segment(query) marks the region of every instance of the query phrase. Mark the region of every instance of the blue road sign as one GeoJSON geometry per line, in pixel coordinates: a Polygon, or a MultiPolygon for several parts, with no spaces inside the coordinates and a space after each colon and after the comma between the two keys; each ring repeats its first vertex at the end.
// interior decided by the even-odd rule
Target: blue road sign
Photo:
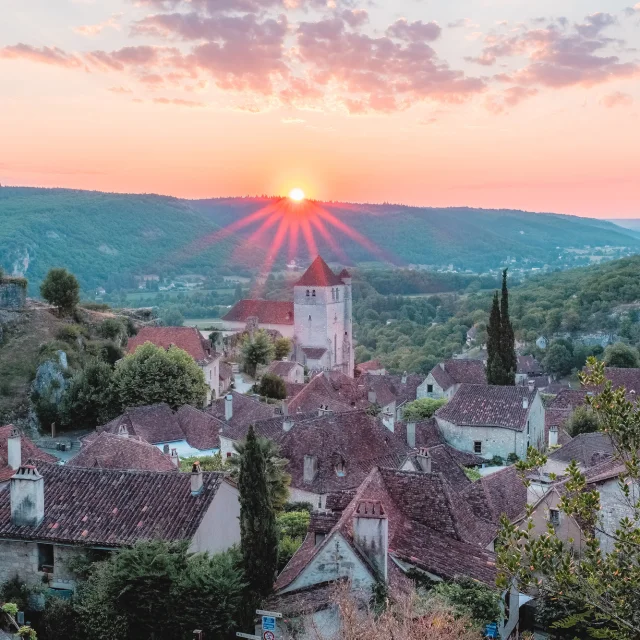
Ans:
{"type": "Polygon", "coordinates": [[[276,632],[276,618],[272,616],[262,616],[262,628],[263,632],[268,631],[276,632]]]}

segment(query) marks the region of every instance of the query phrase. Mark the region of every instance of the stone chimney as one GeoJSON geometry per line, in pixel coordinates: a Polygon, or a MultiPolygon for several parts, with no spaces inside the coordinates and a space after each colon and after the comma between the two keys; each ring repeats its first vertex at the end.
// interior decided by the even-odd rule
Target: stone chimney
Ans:
{"type": "Polygon", "coordinates": [[[203,486],[203,474],[198,460],[193,463],[191,474],[191,492],[192,496],[198,495],[201,491],[203,486]]]}
{"type": "Polygon", "coordinates": [[[404,371],[402,376],[401,381],[402,384],[406,384],[407,383],[408,375],[406,371],[404,371]]]}
{"type": "Polygon", "coordinates": [[[44,517],[44,480],[34,465],[21,465],[10,481],[11,520],[13,525],[36,527],[41,523],[44,517]]]}
{"type": "Polygon", "coordinates": [[[371,390],[369,390],[368,393],[368,400],[371,404],[375,404],[377,401],[377,396],[375,391],[371,390]]]}
{"type": "Polygon", "coordinates": [[[287,416],[289,415],[289,411],[288,404],[286,400],[283,400],[281,405],[282,413],[283,416],[287,416]]]}
{"type": "Polygon", "coordinates": [[[387,557],[388,551],[388,519],[381,502],[363,500],[358,503],[353,518],[353,536],[354,542],[376,568],[379,574],[380,579],[387,581],[388,573],[387,557]]]}
{"type": "Polygon", "coordinates": [[[524,409],[528,409],[529,407],[529,401],[527,397],[523,397],[522,402],[522,408],[524,409]]]}
{"type": "Polygon", "coordinates": [[[233,394],[228,394],[225,398],[225,420],[230,421],[233,416],[233,394]]]}
{"type": "Polygon", "coordinates": [[[20,467],[22,462],[21,451],[21,435],[17,428],[13,427],[7,442],[8,448],[8,466],[14,470],[16,470],[20,467]]]}
{"type": "Polygon", "coordinates": [[[416,458],[417,463],[421,471],[426,474],[432,474],[432,459],[428,452],[427,448],[421,448],[416,458]]]}
{"type": "Polygon", "coordinates": [[[170,453],[170,448],[168,443],[165,443],[163,446],[163,452],[165,455],[169,455],[170,453]]]}
{"type": "Polygon", "coordinates": [[[550,426],[549,431],[549,441],[548,443],[549,447],[557,446],[558,442],[558,427],[556,426],[550,426]]]}
{"type": "Polygon", "coordinates": [[[293,427],[294,426],[294,422],[292,418],[288,416],[286,416],[283,422],[283,430],[286,432],[290,431],[293,427]]]}
{"type": "Polygon", "coordinates": [[[170,453],[171,460],[174,465],[174,466],[179,467],[179,461],[180,463],[179,457],[177,453],[177,449],[172,447],[171,451],[171,455],[170,453]]]}
{"type": "Polygon", "coordinates": [[[531,392],[533,392],[535,388],[535,381],[532,379],[528,379],[528,390],[531,392]]]}
{"type": "Polygon", "coordinates": [[[311,455],[304,455],[303,472],[303,483],[309,484],[313,482],[317,474],[317,456],[311,455]]]}
{"type": "Polygon", "coordinates": [[[411,423],[407,423],[406,427],[406,431],[407,443],[409,447],[414,448],[416,445],[416,423],[412,422],[411,423]]]}

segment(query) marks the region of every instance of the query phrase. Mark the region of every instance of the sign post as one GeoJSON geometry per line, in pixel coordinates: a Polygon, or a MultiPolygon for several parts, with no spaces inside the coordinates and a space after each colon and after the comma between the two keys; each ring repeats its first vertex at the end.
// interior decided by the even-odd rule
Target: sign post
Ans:
{"type": "Polygon", "coordinates": [[[260,636],[249,634],[241,632],[236,632],[236,637],[244,638],[250,640],[263,640],[260,636]]]}
{"type": "Polygon", "coordinates": [[[262,622],[262,640],[276,640],[277,629],[276,618],[282,618],[282,614],[278,612],[267,611],[258,609],[255,614],[261,616],[262,622]]]}

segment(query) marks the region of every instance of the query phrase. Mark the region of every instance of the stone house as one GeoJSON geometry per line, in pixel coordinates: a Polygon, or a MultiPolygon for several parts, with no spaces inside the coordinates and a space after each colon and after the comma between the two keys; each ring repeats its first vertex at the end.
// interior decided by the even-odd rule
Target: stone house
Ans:
{"type": "Polygon", "coordinates": [[[553,447],[566,444],[571,438],[564,428],[567,421],[569,420],[576,408],[585,404],[586,394],[586,390],[561,389],[545,408],[545,440],[549,447],[553,447]]]}
{"type": "Polygon", "coordinates": [[[455,448],[490,459],[496,455],[506,459],[511,453],[521,458],[525,458],[529,445],[541,450],[545,448],[544,435],[544,407],[538,391],[523,387],[462,384],[451,400],[437,411],[435,415],[438,426],[445,440],[455,448]]]}
{"type": "Polygon", "coordinates": [[[408,374],[406,372],[400,375],[394,374],[375,374],[367,373],[358,378],[358,383],[365,386],[368,392],[373,391],[376,395],[376,403],[382,408],[382,412],[385,416],[389,416],[390,427],[393,431],[393,423],[402,420],[405,404],[417,400],[417,391],[423,380],[421,376],[416,374],[408,374]]]}
{"type": "Polygon", "coordinates": [[[371,375],[386,375],[386,370],[379,360],[372,360],[355,365],[355,376],[356,378],[366,374],[371,375]]]}
{"type": "Polygon", "coordinates": [[[234,378],[233,373],[233,369],[231,365],[225,362],[221,361],[219,367],[219,392],[217,397],[223,398],[230,388],[234,378]]]}
{"type": "Polygon", "coordinates": [[[59,460],[54,456],[39,449],[31,440],[12,425],[0,426],[0,489],[5,488],[8,484],[10,479],[21,465],[26,463],[30,460],[36,460],[51,463],[55,463],[59,460]]]}
{"type": "Polygon", "coordinates": [[[455,395],[461,384],[486,384],[485,364],[481,360],[451,359],[440,363],[431,370],[427,377],[417,389],[417,399],[432,398],[438,399],[443,398],[450,399],[455,395]]]}
{"type": "Polygon", "coordinates": [[[0,309],[14,311],[20,311],[24,309],[26,304],[26,299],[27,285],[26,280],[19,278],[4,277],[6,278],[0,278],[0,309]]]}
{"type": "Polygon", "coordinates": [[[240,541],[238,489],[220,473],[202,472],[196,463],[191,474],[93,469],[38,463],[21,466],[11,479],[10,489],[0,493],[0,582],[16,577],[27,583],[45,583],[53,590],[75,589],[76,577],[69,568],[69,562],[91,549],[106,551],[131,546],[140,541],[161,539],[168,541],[189,540],[191,552],[221,552],[240,541]]]}
{"type": "Polygon", "coordinates": [[[169,449],[168,453],[175,451],[179,457],[214,455],[219,449],[219,431],[222,425],[213,415],[185,404],[175,412],[165,403],[131,408],[105,425],[98,427],[95,433],[85,437],[82,441],[87,444],[104,432],[122,436],[136,437],[155,446],[161,450],[169,449]]]}
{"type": "Polygon", "coordinates": [[[542,376],[544,372],[539,362],[532,355],[519,355],[517,358],[517,370],[515,376],[515,381],[517,385],[526,383],[530,379],[542,376]]]}
{"type": "Polygon", "coordinates": [[[134,353],[138,346],[148,342],[164,349],[174,346],[186,351],[196,362],[203,371],[208,390],[207,404],[218,397],[220,386],[219,372],[221,355],[213,350],[209,341],[204,338],[196,327],[167,327],[145,326],[140,329],[137,335],[129,339],[127,347],[128,353],[134,353]]]}
{"type": "Polygon", "coordinates": [[[612,458],[616,453],[615,448],[610,436],[602,432],[579,434],[565,444],[548,455],[547,462],[541,470],[543,474],[548,475],[552,473],[559,477],[565,475],[567,467],[571,461],[576,461],[580,470],[585,471],[600,464],[606,460],[612,458]]]}
{"type": "Polygon", "coordinates": [[[286,383],[299,384],[304,384],[304,369],[303,365],[297,362],[285,360],[280,361],[274,361],[267,367],[266,372],[274,374],[282,378],[286,383]]]}
{"type": "MultiPolygon", "coordinates": [[[[492,546],[498,527],[488,512],[482,518],[475,513],[471,504],[452,488],[440,472],[415,473],[383,468],[373,468],[356,490],[332,492],[327,497],[325,510],[313,513],[307,535],[302,545],[277,578],[274,597],[264,605],[270,609],[279,611],[303,625],[308,623],[320,628],[324,638],[338,635],[337,614],[330,585],[346,579],[352,591],[366,599],[378,580],[387,583],[392,592],[408,587],[407,572],[417,571],[436,581],[467,576],[495,589],[496,565],[492,546]]],[[[518,607],[511,607],[508,619],[498,620],[502,637],[508,637],[518,622],[518,607]]],[[[280,632],[287,638],[285,625],[280,632]]]]}

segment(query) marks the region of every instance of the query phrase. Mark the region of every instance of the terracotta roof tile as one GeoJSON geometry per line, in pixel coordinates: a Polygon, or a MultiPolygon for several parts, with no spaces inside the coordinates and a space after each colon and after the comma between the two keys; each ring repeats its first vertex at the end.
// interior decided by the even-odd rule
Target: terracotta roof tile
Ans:
{"type": "Polygon", "coordinates": [[[370,404],[367,398],[367,393],[364,385],[359,385],[357,381],[339,371],[317,373],[311,380],[297,395],[290,399],[288,406],[290,415],[300,412],[305,413],[316,411],[323,405],[332,411],[346,411],[368,407],[370,404]]]}
{"type": "Polygon", "coordinates": [[[141,540],[161,539],[171,541],[192,539],[223,480],[223,473],[203,472],[203,489],[197,496],[191,495],[190,473],[160,473],[148,471],[122,471],[82,468],[39,463],[38,470],[44,479],[45,517],[41,524],[35,527],[13,525],[11,521],[10,491],[0,492],[0,538],[36,540],[116,547],[132,545],[141,540]]]}
{"type": "Polygon", "coordinates": [[[542,374],[543,370],[540,364],[534,356],[528,355],[522,355],[517,357],[517,373],[521,374],[525,374],[535,376],[542,374]]]}
{"type": "Polygon", "coordinates": [[[357,370],[363,373],[374,370],[383,370],[384,366],[380,362],[379,360],[371,360],[356,365],[357,370]]]}
{"type": "Polygon", "coordinates": [[[257,317],[260,324],[294,325],[294,309],[293,302],[289,301],[259,300],[254,300],[244,299],[235,304],[231,310],[221,319],[225,321],[241,322],[246,323],[250,317],[257,317]]]}
{"type": "Polygon", "coordinates": [[[302,347],[302,350],[306,357],[311,360],[319,360],[329,351],[325,348],[319,347],[302,347]]]}
{"type": "Polygon", "coordinates": [[[480,360],[462,359],[451,359],[444,361],[433,368],[430,372],[442,389],[446,390],[455,384],[465,383],[474,384],[486,384],[486,375],[484,363],[480,360]]]}
{"type": "Polygon", "coordinates": [[[637,395],[640,391],[640,368],[625,368],[605,367],[605,379],[612,381],[612,387],[614,388],[624,387],[627,392],[635,391],[637,395]]]}
{"type": "Polygon", "coordinates": [[[605,458],[610,458],[614,456],[615,452],[615,448],[610,436],[604,433],[598,432],[596,433],[580,434],[575,437],[569,442],[552,453],[548,456],[549,460],[568,463],[573,459],[584,467],[590,467],[603,462],[605,458]]]}
{"type": "Polygon", "coordinates": [[[190,406],[191,405],[185,405],[178,409],[176,416],[183,432],[186,440],[191,447],[202,450],[216,449],[220,447],[219,436],[220,429],[224,426],[222,422],[210,414],[190,406]]]}
{"type": "Polygon", "coordinates": [[[170,457],[166,455],[153,445],[138,439],[115,435],[107,432],[102,432],[89,442],[84,441],[81,451],[65,464],[68,466],[75,467],[109,469],[130,469],[163,472],[174,472],[178,469],[172,462],[170,457]]]}
{"type": "Polygon", "coordinates": [[[137,435],[147,442],[154,444],[173,441],[183,440],[185,436],[176,415],[168,405],[164,403],[158,404],[129,408],[122,415],[103,426],[97,428],[98,432],[107,431],[111,433],[118,434],[121,428],[126,428],[129,435],[137,435]]]}
{"type": "Polygon", "coordinates": [[[537,392],[523,387],[462,384],[451,400],[436,412],[437,419],[442,419],[461,426],[493,426],[522,431],[526,426],[528,414],[537,392]],[[529,404],[524,408],[523,398],[529,404]]]}
{"type": "Polygon", "coordinates": [[[225,408],[226,396],[221,398],[216,401],[209,407],[208,412],[213,416],[230,427],[246,428],[257,421],[271,418],[275,416],[276,410],[275,406],[262,403],[257,400],[231,390],[227,395],[231,395],[233,399],[233,413],[232,417],[228,422],[225,418],[225,408]]]}
{"type": "Polygon", "coordinates": [[[157,327],[145,326],[140,329],[137,335],[129,339],[127,347],[128,353],[134,353],[137,348],[146,342],[150,342],[157,346],[167,349],[173,345],[185,351],[201,364],[209,361],[218,355],[212,353],[208,343],[195,327],[157,327]]]}
{"type": "Polygon", "coordinates": [[[231,380],[233,377],[233,371],[232,366],[225,362],[221,362],[219,368],[219,375],[220,379],[225,380],[231,380]]]}
{"type": "MultiPolygon", "coordinates": [[[[0,482],[4,482],[10,479],[16,471],[8,465],[8,439],[15,427],[11,425],[0,426],[0,482]]],[[[41,450],[26,436],[21,433],[21,463],[24,464],[30,459],[53,463],[57,462],[58,458],[41,450]]]]}
{"type": "Polygon", "coordinates": [[[300,279],[295,284],[295,286],[312,286],[323,287],[339,285],[343,284],[342,279],[333,272],[322,258],[321,256],[317,256],[310,266],[300,279]]]}
{"type": "Polygon", "coordinates": [[[498,523],[502,514],[506,514],[510,521],[515,521],[524,513],[527,502],[527,489],[514,466],[509,466],[501,470],[483,477],[473,483],[462,494],[471,506],[476,516],[498,523]]]}
{"type": "Polygon", "coordinates": [[[276,375],[283,377],[289,375],[291,371],[300,366],[297,362],[289,361],[273,361],[267,369],[267,371],[276,375]]]}

